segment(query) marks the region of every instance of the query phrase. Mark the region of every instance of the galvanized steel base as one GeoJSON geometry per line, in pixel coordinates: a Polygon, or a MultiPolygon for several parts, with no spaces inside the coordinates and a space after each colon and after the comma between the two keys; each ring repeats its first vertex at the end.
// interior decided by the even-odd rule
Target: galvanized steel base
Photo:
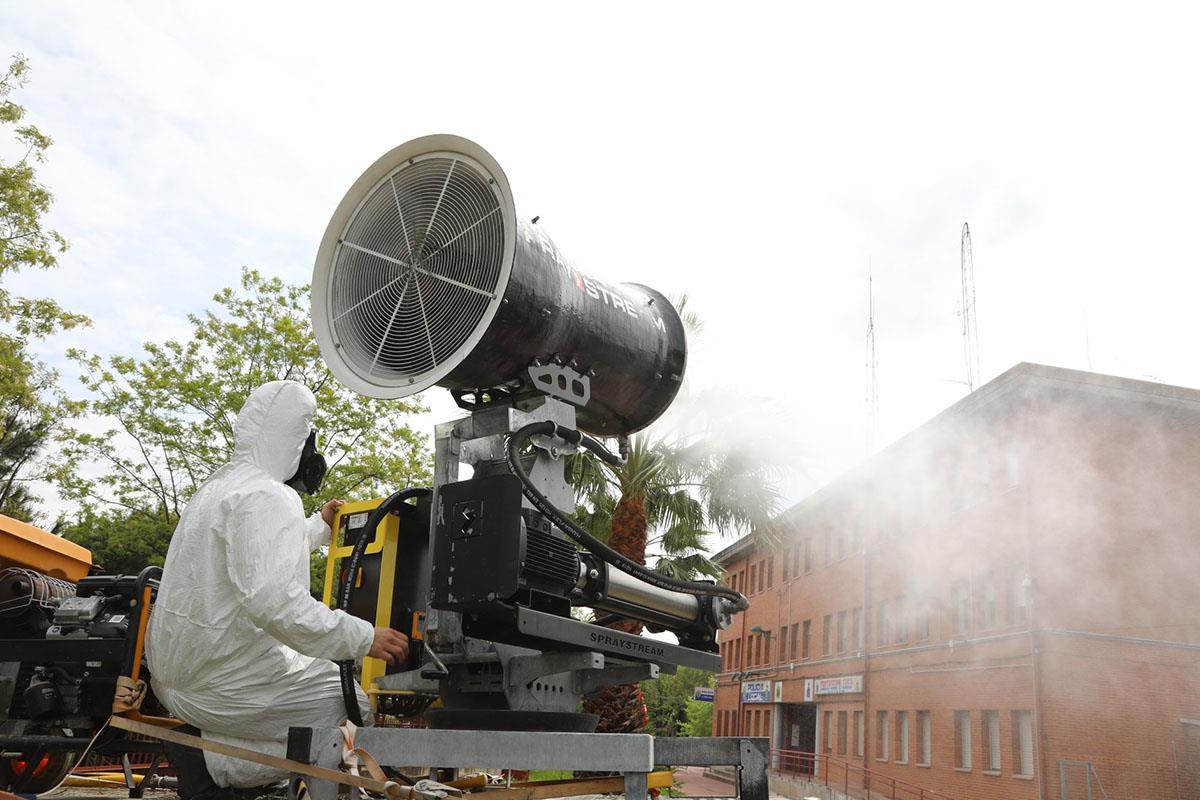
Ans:
{"type": "MultiPolygon", "coordinates": [[[[647,796],[647,775],[657,766],[737,766],[737,796],[743,800],[768,800],[767,763],[769,741],[765,738],[714,737],[706,738],[658,738],[642,734],[556,733],[372,728],[358,729],[354,745],[368,751],[384,766],[447,769],[581,770],[624,774],[626,800],[644,800],[647,796]]],[[[288,758],[328,768],[338,768],[342,760],[343,742],[341,730],[334,728],[291,728],[289,732],[288,758]]],[[[339,788],[330,782],[310,781],[307,789],[312,800],[335,800],[339,788]]]]}

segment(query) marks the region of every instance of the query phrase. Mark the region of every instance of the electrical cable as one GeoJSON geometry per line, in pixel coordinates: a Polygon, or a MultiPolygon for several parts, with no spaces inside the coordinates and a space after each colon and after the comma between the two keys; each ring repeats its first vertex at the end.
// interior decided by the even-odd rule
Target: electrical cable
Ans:
{"type": "MultiPolygon", "coordinates": [[[[415,497],[430,497],[433,491],[427,487],[411,487],[395,492],[370,512],[363,528],[359,533],[349,557],[344,579],[339,586],[338,599],[338,608],[349,614],[350,605],[362,556],[368,544],[374,539],[379,523],[390,513],[397,510],[404,502],[415,497]]],[[[359,727],[363,724],[354,686],[354,659],[338,661],[343,699],[349,720],[359,727]]]]}
{"type": "Polygon", "coordinates": [[[532,436],[541,435],[552,436],[585,448],[610,465],[619,466],[625,462],[609,451],[599,441],[576,430],[565,428],[551,421],[526,424],[510,436],[507,449],[507,460],[511,471],[521,482],[524,494],[536,508],[575,541],[595,554],[608,564],[661,589],[709,597],[719,597],[733,602],[735,611],[742,611],[750,606],[745,596],[729,588],[710,583],[677,580],[652,570],[621,554],[587,532],[551,503],[533,483],[520,460],[521,449],[532,436]]]}

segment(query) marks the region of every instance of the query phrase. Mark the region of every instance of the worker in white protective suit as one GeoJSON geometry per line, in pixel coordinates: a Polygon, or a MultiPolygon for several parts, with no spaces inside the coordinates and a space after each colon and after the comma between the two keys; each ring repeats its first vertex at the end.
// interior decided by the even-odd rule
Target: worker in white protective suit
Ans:
{"type": "MultiPolygon", "coordinates": [[[[299,492],[315,493],[324,475],[324,460],[317,451],[312,422],[317,403],[308,388],[291,381],[274,381],[261,386],[248,397],[236,420],[234,456],[202,485],[182,514],[171,541],[148,634],[147,653],[155,694],[174,715],[199,729],[204,738],[283,757],[289,726],[338,726],[347,716],[335,661],[371,655],[393,663],[407,658],[408,642],[403,634],[328,608],[309,595],[309,552],[330,541],[332,515],[341,501],[333,500],[306,520],[299,492]]],[[[283,771],[206,752],[203,763],[216,786],[195,787],[180,786],[184,800],[207,800],[229,794],[215,787],[256,787],[287,777],[283,771]]],[[[360,689],[357,696],[365,719],[369,719],[369,702],[360,689]]]]}

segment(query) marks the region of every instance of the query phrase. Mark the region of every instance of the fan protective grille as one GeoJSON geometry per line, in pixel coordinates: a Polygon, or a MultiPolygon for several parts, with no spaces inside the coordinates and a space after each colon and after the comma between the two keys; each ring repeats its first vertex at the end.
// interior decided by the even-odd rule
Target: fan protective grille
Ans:
{"type": "Polygon", "coordinates": [[[447,365],[468,342],[502,292],[505,241],[503,199],[494,179],[479,163],[459,153],[429,153],[406,161],[367,192],[338,238],[329,275],[329,313],[334,341],[347,365],[372,384],[398,385],[422,383],[447,365]]]}

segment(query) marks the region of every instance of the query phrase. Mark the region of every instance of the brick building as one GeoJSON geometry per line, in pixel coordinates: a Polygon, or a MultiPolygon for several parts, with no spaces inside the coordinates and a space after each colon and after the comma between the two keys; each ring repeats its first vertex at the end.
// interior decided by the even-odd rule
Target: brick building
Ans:
{"type": "Polygon", "coordinates": [[[961,798],[1101,798],[1153,798],[1200,799],[1200,391],[1021,363],[783,514],[780,546],[766,550],[743,538],[717,555],[731,585],[749,595],[752,604],[719,639],[723,659],[714,712],[714,733],[770,736],[773,748],[825,753],[832,758],[961,798]]]}

